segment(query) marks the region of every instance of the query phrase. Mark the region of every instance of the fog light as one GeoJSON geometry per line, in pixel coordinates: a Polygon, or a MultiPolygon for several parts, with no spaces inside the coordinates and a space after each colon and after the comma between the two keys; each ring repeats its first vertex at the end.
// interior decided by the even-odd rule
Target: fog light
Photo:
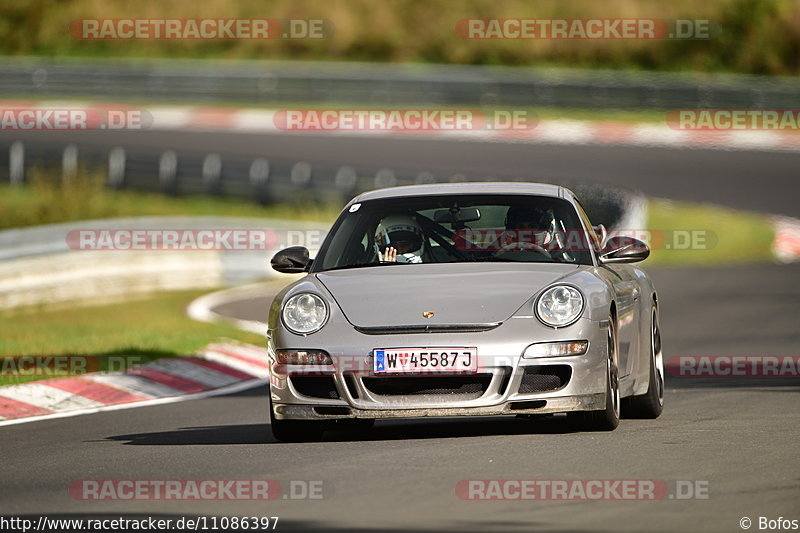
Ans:
{"type": "Polygon", "coordinates": [[[557,342],[537,343],[529,346],[524,350],[523,358],[531,358],[580,355],[585,354],[588,348],[588,341],[584,340],[580,341],[571,341],[557,342]]]}
{"type": "Polygon", "coordinates": [[[332,360],[328,353],[322,350],[280,349],[276,351],[276,360],[278,364],[295,365],[329,365],[333,364],[332,360]]]}

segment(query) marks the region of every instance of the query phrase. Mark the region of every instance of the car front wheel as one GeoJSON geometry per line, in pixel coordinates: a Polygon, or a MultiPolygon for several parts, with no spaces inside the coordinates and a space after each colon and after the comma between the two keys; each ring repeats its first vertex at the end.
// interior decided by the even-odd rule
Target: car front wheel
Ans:
{"type": "Polygon", "coordinates": [[[615,318],[612,316],[609,321],[609,325],[607,341],[606,378],[606,401],[604,410],[569,413],[569,417],[582,429],[593,431],[613,431],[619,424],[620,412],[619,372],[617,363],[618,345],[616,330],[617,326],[615,318]]]}
{"type": "Polygon", "coordinates": [[[664,367],[657,307],[653,306],[650,333],[649,368],[649,375],[648,390],[646,394],[636,396],[626,399],[624,406],[624,413],[626,417],[632,418],[655,419],[663,412],[664,396],[664,367]]]}

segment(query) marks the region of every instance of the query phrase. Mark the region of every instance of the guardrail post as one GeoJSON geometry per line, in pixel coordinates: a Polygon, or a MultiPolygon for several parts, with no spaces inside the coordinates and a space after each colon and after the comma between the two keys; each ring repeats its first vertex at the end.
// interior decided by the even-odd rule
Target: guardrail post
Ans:
{"type": "Polygon", "coordinates": [[[77,174],[78,164],[78,149],[76,145],[70,144],[64,148],[62,156],[62,178],[65,184],[73,181],[77,174]]]}
{"type": "Polygon", "coordinates": [[[25,151],[23,143],[20,141],[16,141],[10,146],[9,153],[9,161],[10,183],[13,185],[20,185],[24,183],[25,175],[25,151]]]}
{"type": "Polygon", "coordinates": [[[397,184],[397,180],[394,171],[388,168],[383,168],[378,171],[375,176],[374,180],[374,184],[376,188],[386,188],[395,186],[397,184]]]}
{"type": "Polygon", "coordinates": [[[124,149],[120,147],[115,147],[109,152],[108,171],[108,186],[114,189],[119,189],[124,188],[126,164],[126,154],[124,149]]]}
{"type": "Polygon", "coordinates": [[[335,176],[334,181],[335,188],[340,192],[344,202],[347,202],[352,197],[357,185],[358,179],[357,174],[354,168],[349,166],[343,166],[338,169],[335,176]]]}
{"type": "Polygon", "coordinates": [[[312,168],[310,164],[306,162],[298,162],[292,167],[291,171],[290,180],[292,184],[297,187],[306,187],[310,184],[312,176],[312,168]]]}
{"type": "Polygon", "coordinates": [[[216,153],[211,153],[204,158],[202,166],[202,178],[207,187],[208,192],[214,194],[218,194],[221,190],[222,159],[220,155],[216,153]]]}
{"type": "Polygon", "coordinates": [[[269,203],[269,196],[267,186],[270,173],[270,166],[268,160],[264,158],[257,158],[252,161],[249,170],[249,179],[250,183],[253,188],[257,201],[263,204],[269,203]]]}
{"type": "Polygon", "coordinates": [[[177,169],[178,161],[177,154],[172,150],[163,152],[159,160],[159,170],[158,174],[160,187],[162,191],[169,193],[174,193],[177,189],[177,169]]]}
{"type": "Polygon", "coordinates": [[[256,158],[251,164],[249,171],[249,179],[251,184],[257,187],[264,186],[268,182],[270,170],[270,166],[268,160],[264,158],[256,158]]]}
{"type": "Polygon", "coordinates": [[[350,192],[356,187],[357,181],[357,174],[354,168],[349,166],[343,166],[338,169],[334,181],[336,188],[344,192],[350,192]]]}

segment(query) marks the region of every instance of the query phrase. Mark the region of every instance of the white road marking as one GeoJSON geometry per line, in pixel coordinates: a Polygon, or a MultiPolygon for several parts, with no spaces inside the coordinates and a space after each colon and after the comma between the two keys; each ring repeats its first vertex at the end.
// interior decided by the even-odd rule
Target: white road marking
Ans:
{"type": "Polygon", "coordinates": [[[79,409],[102,406],[103,404],[75,394],[48,386],[43,383],[34,382],[4,387],[0,390],[0,396],[12,399],[49,410],[79,409]]]}

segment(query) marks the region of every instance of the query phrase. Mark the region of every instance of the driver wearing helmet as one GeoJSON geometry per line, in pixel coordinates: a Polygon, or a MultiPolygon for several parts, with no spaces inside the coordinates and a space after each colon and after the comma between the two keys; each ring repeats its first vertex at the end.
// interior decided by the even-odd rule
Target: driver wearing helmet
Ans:
{"type": "Polygon", "coordinates": [[[383,218],[378,225],[375,232],[375,248],[380,262],[414,263],[422,263],[424,236],[421,228],[413,216],[405,214],[393,214],[383,218]]]}
{"type": "Polygon", "coordinates": [[[508,209],[506,216],[506,230],[510,232],[512,241],[501,249],[506,250],[531,250],[540,252],[560,261],[572,262],[574,259],[565,246],[563,232],[559,230],[555,215],[552,209],[545,209],[535,206],[513,206],[508,209]]]}
{"type": "Polygon", "coordinates": [[[515,242],[519,243],[518,248],[524,249],[532,246],[526,246],[526,242],[544,249],[554,241],[557,227],[555,217],[551,209],[546,210],[536,206],[512,206],[507,211],[505,223],[506,230],[514,232],[515,242]]]}

